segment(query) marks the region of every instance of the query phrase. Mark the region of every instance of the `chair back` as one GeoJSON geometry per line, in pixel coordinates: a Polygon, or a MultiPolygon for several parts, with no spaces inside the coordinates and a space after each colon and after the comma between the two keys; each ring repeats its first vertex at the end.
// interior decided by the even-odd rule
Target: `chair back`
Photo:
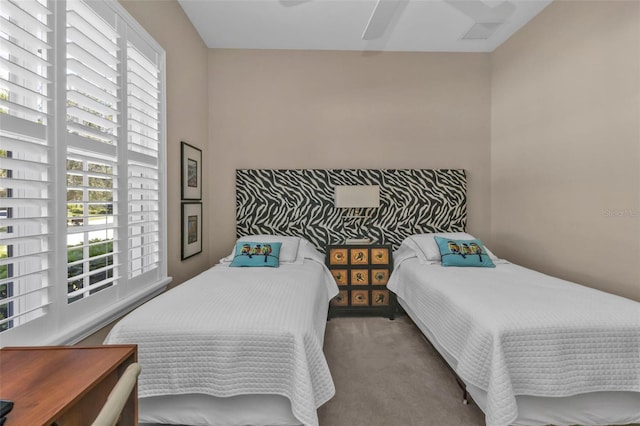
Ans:
{"type": "Polygon", "coordinates": [[[141,368],[138,363],[132,363],[127,368],[118,381],[110,393],[105,403],[100,412],[92,424],[92,426],[115,426],[128,399],[136,384],[141,368]]]}

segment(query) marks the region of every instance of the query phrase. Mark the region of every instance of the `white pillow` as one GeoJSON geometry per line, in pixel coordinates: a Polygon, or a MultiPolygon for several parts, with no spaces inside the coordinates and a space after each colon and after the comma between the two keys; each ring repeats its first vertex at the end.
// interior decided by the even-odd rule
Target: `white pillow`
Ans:
{"type": "MultiPolygon", "coordinates": [[[[407,237],[402,243],[414,249],[421,264],[431,264],[441,262],[441,257],[439,249],[434,237],[436,236],[453,239],[464,240],[468,240],[477,239],[473,235],[462,232],[451,232],[449,233],[432,233],[418,234],[407,237]]],[[[500,260],[485,245],[484,247],[491,260],[500,260]]]]}
{"type": "Polygon", "coordinates": [[[316,249],[314,245],[304,238],[300,237],[300,244],[298,254],[298,258],[315,260],[317,262],[323,264],[325,263],[325,255],[320,252],[316,249]]]}
{"type": "MultiPolygon", "coordinates": [[[[275,235],[250,235],[239,238],[236,243],[246,241],[264,243],[282,242],[279,255],[279,263],[292,263],[299,264],[304,262],[304,256],[300,249],[300,237],[283,236],[275,235]]],[[[234,244],[230,255],[220,260],[221,263],[232,262],[234,258],[236,245],[234,244]]]]}

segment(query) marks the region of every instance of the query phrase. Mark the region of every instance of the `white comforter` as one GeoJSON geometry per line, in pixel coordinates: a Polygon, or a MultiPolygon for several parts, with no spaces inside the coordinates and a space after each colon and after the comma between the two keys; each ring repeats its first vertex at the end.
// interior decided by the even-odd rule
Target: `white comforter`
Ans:
{"type": "Polygon", "coordinates": [[[306,259],[303,264],[283,264],[278,268],[234,268],[218,265],[136,309],[115,326],[105,340],[105,344],[137,343],[142,372],[139,379],[139,397],[199,393],[222,397],[246,394],[278,394],[290,399],[293,415],[305,425],[318,425],[316,409],[334,395],[335,390],[322,349],[329,300],[337,294],[337,288],[328,270],[320,263],[306,259]]]}
{"type": "Polygon", "coordinates": [[[458,363],[452,366],[463,380],[487,391],[486,422],[488,426],[508,425],[517,418],[516,395],[558,397],[596,391],[640,391],[640,303],[552,277],[512,264],[502,263],[493,268],[443,267],[439,264],[423,265],[412,255],[396,261],[396,268],[387,286],[407,303],[429,329],[437,341],[458,363]]]}

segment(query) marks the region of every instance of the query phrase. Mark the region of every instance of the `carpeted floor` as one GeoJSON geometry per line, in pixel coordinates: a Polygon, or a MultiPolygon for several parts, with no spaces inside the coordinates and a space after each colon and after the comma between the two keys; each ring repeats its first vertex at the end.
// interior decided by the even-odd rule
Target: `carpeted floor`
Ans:
{"type": "Polygon", "coordinates": [[[417,327],[404,315],[395,320],[373,317],[337,317],[327,323],[324,349],[336,389],[334,398],[318,409],[320,426],[385,426],[389,425],[444,426],[484,425],[484,415],[475,404],[464,405],[461,401],[462,393],[452,374],[430,345],[425,341],[417,327]]]}

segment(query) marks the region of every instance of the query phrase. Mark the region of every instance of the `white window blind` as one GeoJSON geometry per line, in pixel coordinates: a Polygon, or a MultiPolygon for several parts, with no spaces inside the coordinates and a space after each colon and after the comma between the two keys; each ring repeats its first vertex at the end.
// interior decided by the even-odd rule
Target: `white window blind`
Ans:
{"type": "MultiPolygon", "coordinates": [[[[66,47],[67,55],[67,127],[69,132],[85,138],[108,144],[116,144],[118,137],[118,79],[119,75],[118,68],[118,32],[83,2],[79,0],[68,0],[67,5],[66,47]]],[[[85,141],[76,141],[76,145],[82,146],[85,141]]]]}
{"type": "Polygon", "coordinates": [[[50,52],[49,35],[51,30],[48,24],[48,18],[51,12],[44,4],[35,0],[15,1],[6,1],[0,2],[0,55],[1,59],[0,98],[0,107],[3,113],[26,120],[46,125],[49,75],[50,63],[48,59],[50,52]]]}
{"type": "Polygon", "coordinates": [[[166,187],[163,170],[166,166],[165,137],[164,51],[115,0],[0,0],[0,345],[66,344],[102,326],[168,285],[166,254],[166,187]]]}
{"type": "Polygon", "coordinates": [[[78,0],[69,0],[67,4],[66,16],[67,126],[67,228],[67,269],[68,303],[75,302],[117,283],[119,258],[117,181],[118,161],[118,95],[119,85],[118,32],[98,14],[83,2],[78,0]]]}
{"type": "Polygon", "coordinates": [[[0,1],[0,228],[0,331],[5,331],[47,314],[50,301],[50,277],[48,270],[50,264],[52,191],[50,183],[52,175],[50,168],[51,156],[47,134],[50,121],[48,104],[51,79],[49,56],[51,52],[49,19],[51,12],[43,2],[25,0],[18,2],[0,1]]]}
{"type": "Polygon", "coordinates": [[[127,95],[128,117],[128,183],[129,227],[128,231],[129,259],[129,279],[154,270],[160,265],[160,196],[158,183],[159,179],[160,114],[160,73],[156,56],[142,41],[137,41],[137,46],[151,52],[153,58],[149,58],[131,42],[127,42],[127,95]]]}

